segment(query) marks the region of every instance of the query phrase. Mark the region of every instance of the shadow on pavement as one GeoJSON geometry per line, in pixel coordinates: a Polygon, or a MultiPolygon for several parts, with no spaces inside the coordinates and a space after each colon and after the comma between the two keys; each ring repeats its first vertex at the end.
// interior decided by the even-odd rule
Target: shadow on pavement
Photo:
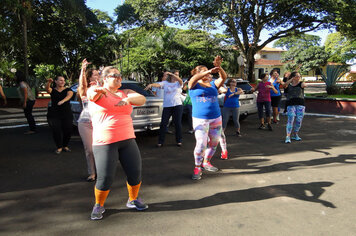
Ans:
{"type": "MultiPolygon", "coordinates": [[[[256,170],[254,171],[239,172],[235,174],[259,174],[275,172],[282,171],[294,171],[304,167],[319,166],[333,164],[356,164],[356,155],[340,155],[336,157],[321,158],[304,161],[299,161],[280,163],[267,166],[249,165],[251,163],[250,159],[241,160],[235,159],[227,165],[221,164],[218,166],[223,169],[245,169],[256,170]]],[[[252,160],[253,164],[257,160],[252,160]]]]}
{"type": "MultiPolygon", "coordinates": [[[[328,201],[320,199],[321,195],[326,191],[324,188],[329,187],[335,183],[331,182],[312,182],[303,184],[302,183],[281,185],[274,185],[263,187],[259,187],[241,190],[223,192],[195,200],[184,200],[150,203],[147,211],[151,212],[172,211],[177,211],[197,209],[232,203],[249,202],[264,200],[279,197],[290,197],[299,200],[317,203],[321,204],[326,207],[337,208],[334,204],[328,201]]],[[[119,212],[128,211],[128,210],[106,209],[105,217],[115,214],[119,212]]]]}

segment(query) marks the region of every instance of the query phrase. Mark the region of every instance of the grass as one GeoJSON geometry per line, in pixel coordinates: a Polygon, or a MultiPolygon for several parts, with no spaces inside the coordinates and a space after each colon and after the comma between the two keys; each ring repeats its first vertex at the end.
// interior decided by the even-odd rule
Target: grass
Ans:
{"type": "Polygon", "coordinates": [[[356,99],[356,95],[349,95],[343,94],[329,95],[326,93],[306,93],[305,96],[310,97],[316,97],[333,98],[343,98],[356,99]]]}

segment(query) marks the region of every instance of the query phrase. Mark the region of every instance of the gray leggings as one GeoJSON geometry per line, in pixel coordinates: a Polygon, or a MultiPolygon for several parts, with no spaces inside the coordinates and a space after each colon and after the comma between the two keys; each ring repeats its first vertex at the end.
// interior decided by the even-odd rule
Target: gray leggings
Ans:
{"type": "Polygon", "coordinates": [[[97,173],[96,189],[103,191],[109,190],[113,182],[116,173],[117,165],[117,161],[119,160],[124,171],[126,175],[128,184],[134,186],[141,182],[141,175],[142,167],[141,156],[135,139],[129,139],[105,145],[93,145],[93,149],[97,173]]]}
{"type": "Polygon", "coordinates": [[[222,125],[223,129],[225,129],[229,120],[230,116],[231,112],[232,113],[234,125],[236,129],[238,129],[240,128],[239,117],[239,108],[237,108],[223,107],[223,115],[222,113],[223,120],[222,125]]]}
{"type": "Polygon", "coordinates": [[[88,174],[91,175],[95,175],[96,173],[95,163],[94,158],[92,146],[92,134],[93,130],[92,123],[90,122],[78,122],[78,130],[82,140],[85,152],[85,157],[86,155],[88,174]]]}

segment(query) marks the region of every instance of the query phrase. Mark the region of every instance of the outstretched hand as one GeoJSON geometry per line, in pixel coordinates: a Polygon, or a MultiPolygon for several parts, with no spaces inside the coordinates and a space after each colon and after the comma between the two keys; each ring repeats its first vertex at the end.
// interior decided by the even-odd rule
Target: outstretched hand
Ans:
{"type": "Polygon", "coordinates": [[[214,60],[213,63],[214,66],[216,67],[220,67],[223,60],[221,56],[217,55],[214,60]]]}
{"type": "Polygon", "coordinates": [[[210,68],[210,72],[211,74],[216,73],[220,71],[220,67],[215,67],[211,69],[210,68]]]}
{"type": "Polygon", "coordinates": [[[88,65],[92,63],[90,61],[89,63],[86,59],[86,57],[82,62],[82,69],[84,69],[85,70],[87,66],[88,65]]]}
{"type": "Polygon", "coordinates": [[[146,86],[144,90],[148,90],[152,88],[152,85],[150,84],[146,86]]]}
{"type": "Polygon", "coordinates": [[[105,88],[101,87],[96,87],[98,88],[94,88],[94,92],[98,93],[99,94],[104,94],[102,95],[106,96],[107,92],[105,88]]]}

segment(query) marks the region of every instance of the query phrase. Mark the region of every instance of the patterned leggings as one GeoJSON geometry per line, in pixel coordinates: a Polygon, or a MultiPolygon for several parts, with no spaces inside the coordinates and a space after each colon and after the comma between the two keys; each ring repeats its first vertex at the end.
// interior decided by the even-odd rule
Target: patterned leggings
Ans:
{"type": "Polygon", "coordinates": [[[193,127],[195,131],[196,145],[194,151],[195,165],[198,166],[202,165],[203,160],[210,161],[215,152],[221,136],[222,124],[222,120],[221,116],[215,119],[201,119],[193,117],[193,127]]]}
{"type": "Polygon", "coordinates": [[[221,136],[219,142],[220,142],[220,146],[222,151],[223,152],[227,151],[227,148],[226,137],[224,133],[224,130],[221,131],[221,136]]]}
{"type": "Polygon", "coordinates": [[[286,128],[287,136],[290,136],[293,128],[294,119],[295,120],[294,131],[296,133],[298,133],[301,127],[303,118],[304,117],[305,107],[306,106],[299,105],[295,105],[293,106],[289,106],[287,107],[287,111],[288,119],[286,128]]]}

